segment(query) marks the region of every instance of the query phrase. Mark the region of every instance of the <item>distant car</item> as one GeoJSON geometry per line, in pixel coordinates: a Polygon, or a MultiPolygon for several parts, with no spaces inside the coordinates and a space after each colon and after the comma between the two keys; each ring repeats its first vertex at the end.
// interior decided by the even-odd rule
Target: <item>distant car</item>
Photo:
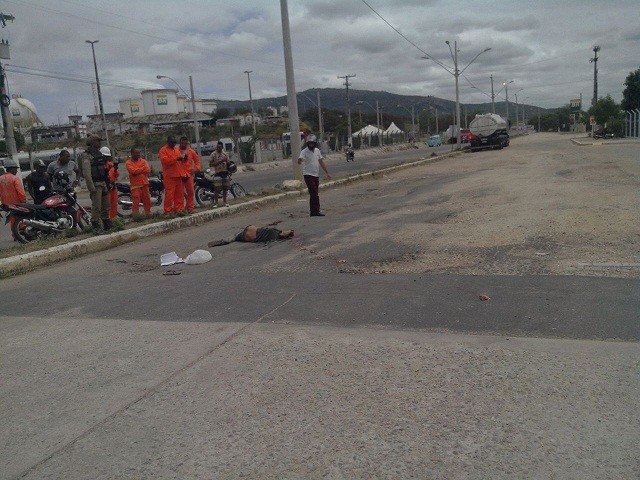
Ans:
{"type": "Polygon", "coordinates": [[[432,135],[428,140],[427,145],[430,147],[442,146],[442,141],[440,135],[432,135]]]}
{"type": "Polygon", "coordinates": [[[605,130],[601,130],[594,132],[593,137],[593,138],[597,139],[601,139],[614,138],[615,136],[614,134],[609,132],[605,130]]]}

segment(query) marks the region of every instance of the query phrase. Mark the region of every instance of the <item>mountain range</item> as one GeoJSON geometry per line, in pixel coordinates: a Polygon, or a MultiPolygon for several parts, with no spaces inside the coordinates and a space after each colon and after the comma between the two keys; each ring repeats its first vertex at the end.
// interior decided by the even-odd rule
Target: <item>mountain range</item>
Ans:
{"type": "MultiPolygon", "coordinates": [[[[416,119],[420,110],[427,109],[433,111],[437,108],[439,114],[452,114],[455,110],[455,101],[431,96],[405,95],[396,94],[383,91],[373,91],[349,89],[349,95],[352,114],[357,113],[360,107],[363,113],[374,113],[376,108],[376,100],[384,113],[404,117],[410,117],[412,105],[416,119]]],[[[317,109],[317,94],[320,93],[320,102],[322,110],[346,110],[346,89],[323,88],[321,89],[310,89],[297,93],[299,115],[303,115],[308,109],[317,109]]],[[[269,106],[274,107],[287,106],[287,96],[263,98],[253,100],[255,110],[259,112],[269,106]]],[[[468,115],[491,112],[491,102],[467,104],[461,102],[461,116],[465,116],[465,107],[468,115]]],[[[250,102],[237,100],[216,100],[219,108],[229,109],[232,113],[238,109],[250,109],[250,102]]],[[[543,114],[553,110],[525,104],[526,114],[529,118],[539,112],[543,114]]],[[[505,101],[495,101],[495,112],[505,118],[507,105],[505,101]]],[[[513,99],[509,99],[509,119],[515,119],[516,108],[513,99]]],[[[517,107],[522,108],[522,104],[517,107]]]]}

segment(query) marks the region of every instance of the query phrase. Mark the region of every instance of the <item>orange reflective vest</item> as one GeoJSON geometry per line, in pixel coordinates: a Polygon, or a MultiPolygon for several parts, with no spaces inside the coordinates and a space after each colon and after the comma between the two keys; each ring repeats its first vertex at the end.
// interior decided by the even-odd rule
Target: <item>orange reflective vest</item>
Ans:
{"type": "Polygon", "coordinates": [[[180,154],[180,150],[176,147],[171,147],[168,145],[164,145],[159,152],[159,156],[163,171],[164,178],[175,178],[182,177],[182,168],[180,160],[179,162],[180,154]]]}
{"type": "Polygon", "coordinates": [[[131,187],[139,187],[149,184],[148,175],[151,171],[150,166],[146,159],[141,157],[136,160],[131,159],[131,158],[126,161],[126,168],[128,172],[131,187]]]}
{"type": "Polygon", "coordinates": [[[9,172],[7,172],[0,176],[0,203],[5,204],[26,203],[26,194],[22,182],[19,177],[9,172]]]}

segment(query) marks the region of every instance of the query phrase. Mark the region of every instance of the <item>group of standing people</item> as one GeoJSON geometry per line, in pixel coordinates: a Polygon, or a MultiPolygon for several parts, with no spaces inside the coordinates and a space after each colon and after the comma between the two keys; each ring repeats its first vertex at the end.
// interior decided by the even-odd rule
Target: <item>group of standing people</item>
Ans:
{"type": "MultiPolygon", "coordinates": [[[[109,147],[101,147],[102,138],[93,134],[86,140],[87,147],[81,159],[82,171],[92,203],[91,214],[92,227],[97,230],[106,231],[112,228],[112,221],[117,215],[117,195],[116,182],[119,177],[118,163],[113,161],[109,147]]],[[[174,136],[169,136],[166,144],[159,150],[159,158],[162,166],[165,195],[163,209],[165,215],[192,213],[194,209],[194,173],[201,170],[201,161],[197,152],[190,147],[188,138],[183,136],[178,143],[174,136]]],[[[25,185],[36,203],[40,203],[63,187],[55,182],[57,172],[65,172],[71,187],[77,186],[80,170],[67,150],[61,150],[58,159],[46,166],[42,160],[36,161],[34,171],[25,178],[25,185]]],[[[327,177],[331,179],[314,135],[310,135],[298,159],[310,197],[310,216],[324,216],[320,209],[319,192],[319,177],[321,167],[327,177]]],[[[133,146],[125,163],[131,186],[132,212],[135,218],[139,216],[139,207],[141,203],[147,217],[151,215],[151,204],[148,175],[152,172],[148,161],[142,157],[140,149],[133,146]]],[[[214,169],[214,208],[219,206],[218,200],[221,193],[223,206],[228,207],[227,198],[230,182],[229,168],[230,159],[224,150],[222,142],[218,142],[210,158],[209,167],[214,169]]],[[[26,203],[26,194],[21,180],[17,175],[18,165],[7,165],[5,175],[0,176],[0,201],[5,204],[26,203]]]]}

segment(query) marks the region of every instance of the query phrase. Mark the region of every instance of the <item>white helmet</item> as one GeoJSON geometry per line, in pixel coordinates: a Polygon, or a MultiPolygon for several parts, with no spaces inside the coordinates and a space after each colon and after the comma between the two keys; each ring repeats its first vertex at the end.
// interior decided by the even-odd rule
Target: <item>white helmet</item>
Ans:
{"type": "Polygon", "coordinates": [[[317,143],[317,139],[315,135],[310,135],[307,139],[307,143],[311,142],[316,143],[317,143]]]}
{"type": "Polygon", "coordinates": [[[104,146],[100,148],[100,153],[104,156],[112,157],[111,152],[109,148],[105,146],[104,146]]]}

